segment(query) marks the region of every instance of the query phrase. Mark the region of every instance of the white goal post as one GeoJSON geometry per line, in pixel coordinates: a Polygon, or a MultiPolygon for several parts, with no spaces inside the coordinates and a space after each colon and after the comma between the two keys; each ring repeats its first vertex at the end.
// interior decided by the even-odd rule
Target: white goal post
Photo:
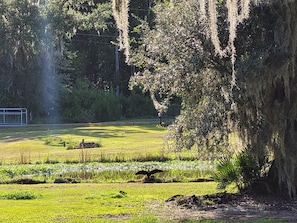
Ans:
{"type": "Polygon", "coordinates": [[[0,108],[0,126],[20,126],[27,125],[28,120],[27,109],[25,108],[0,108]]]}

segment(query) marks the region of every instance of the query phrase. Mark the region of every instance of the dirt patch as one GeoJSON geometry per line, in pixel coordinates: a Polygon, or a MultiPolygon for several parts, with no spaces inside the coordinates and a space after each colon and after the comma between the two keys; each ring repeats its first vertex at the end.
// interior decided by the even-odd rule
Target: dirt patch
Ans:
{"type": "Polygon", "coordinates": [[[179,221],[188,219],[195,220],[209,219],[210,220],[220,220],[229,222],[232,221],[249,221],[262,219],[277,220],[285,222],[297,222],[297,201],[290,201],[271,196],[262,196],[221,193],[219,194],[200,196],[187,196],[177,195],[167,200],[162,212],[162,217],[168,218],[172,221],[179,221]]]}
{"type": "Polygon", "coordinates": [[[99,219],[102,220],[106,220],[108,219],[110,221],[120,221],[118,222],[127,221],[130,219],[131,219],[131,215],[129,214],[124,213],[120,214],[111,214],[99,215],[95,217],[90,218],[90,220],[95,220],[99,219]]]}

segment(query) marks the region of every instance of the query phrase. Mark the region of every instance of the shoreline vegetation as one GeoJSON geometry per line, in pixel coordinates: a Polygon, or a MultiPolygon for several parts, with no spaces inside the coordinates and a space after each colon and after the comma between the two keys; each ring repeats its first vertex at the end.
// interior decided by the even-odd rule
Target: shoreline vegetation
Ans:
{"type": "Polygon", "coordinates": [[[67,163],[47,164],[33,164],[11,165],[6,165],[0,166],[0,175],[1,177],[0,184],[14,182],[21,179],[27,179],[38,180],[41,182],[53,182],[58,177],[75,178],[77,182],[124,182],[141,181],[144,176],[136,176],[135,173],[140,170],[162,169],[165,172],[158,174],[158,177],[163,180],[160,182],[187,182],[196,181],[200,179],[209,179],[214,169],[214,165],[195,161],[172,161],[170,162],[146,162],[100,163],[96,162],[88,163],[66,164],[67,163]]]}

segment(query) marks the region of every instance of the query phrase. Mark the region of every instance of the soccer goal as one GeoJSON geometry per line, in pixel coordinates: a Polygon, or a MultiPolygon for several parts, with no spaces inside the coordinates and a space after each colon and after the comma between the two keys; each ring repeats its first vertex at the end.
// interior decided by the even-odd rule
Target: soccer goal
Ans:
{"type": "Polygon", "coordinates": [[[28,118],[27,113],[27,109],[25,108],[0,108],[0,126],[20,126],[27,125],[28,118]]]}

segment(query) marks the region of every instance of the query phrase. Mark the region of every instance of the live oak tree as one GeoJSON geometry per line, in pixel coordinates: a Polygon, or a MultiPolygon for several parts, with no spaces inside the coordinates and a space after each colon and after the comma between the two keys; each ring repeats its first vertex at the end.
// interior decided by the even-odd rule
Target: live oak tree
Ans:
{"type": "MultiPolygon", "coordinates": [[[[139,71],[131,80],[131,85],[141,85],[144,91],[149,91],[156,107],[161,112],[165,111],[172,98],[176,96],[182,98],[182,112],[171,127],[174,131],[173,135],[176,145],[176,149],[191,148],[195,145],[203,145],[207,152],[211,151],[214,156],[220,154],[222,142],[228,141],[229,132],[237,132],[242,141],[243,146],[257,163],[264,158],[273,159],[267,178],[270,182],[271,190],[275,192],[281,192],[291,198],[296,198],[297,176],[297,100],[296,96],[297,28],[297,2],[293,0],[265,0],[261,1],[251,0],[204,0],[178,1],[172,1],[156,2],[155,13],[155,24],[152,28],[144,22],[142,26],[142,36],[137,50],[128,58],[129,62],[137,66],[139,71]]],[[[114,1],[114,14],[120,17],[122,13],[127,12],[127,1],[114,1]]],[[[128,41],[129,25],[119,26],[125,49],[129,49],[128,41]]],[[[127,14],[125,14],[122,21],[127,21],[127,14]]]]}

